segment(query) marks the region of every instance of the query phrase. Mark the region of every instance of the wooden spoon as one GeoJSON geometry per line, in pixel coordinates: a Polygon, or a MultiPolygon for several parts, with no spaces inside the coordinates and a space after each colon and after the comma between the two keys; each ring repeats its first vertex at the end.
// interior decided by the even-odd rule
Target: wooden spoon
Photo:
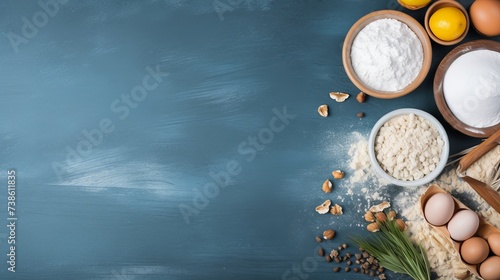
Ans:
{"type": "Polygon", "coordinates": [[[480,158],[496,146],[500,144],[500,130],[496,132],[472,151],[461,159],[457,170],[457,174],[465,180],[486,202],[500,214],[500,194],[487,184],[465,175],[462,172],[464,171],[480,158]]]}

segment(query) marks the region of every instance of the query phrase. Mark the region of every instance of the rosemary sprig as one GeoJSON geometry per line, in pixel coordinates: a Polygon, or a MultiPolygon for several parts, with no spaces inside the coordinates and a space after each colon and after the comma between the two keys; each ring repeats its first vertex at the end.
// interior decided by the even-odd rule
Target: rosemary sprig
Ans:
{"type": "Polygon", "coordinates": [[[406,234],[399,229],[395,223],[395,220],[388,220],[384,222],[379,221],[380,231],[376,233],[370,238],[359,237],[351,239],[354,243],[363,248],[377,259],[382,266],[395,272],[406,274],[417,280],[430,280],[430,267],[425,253],[423,249],[420,245],[414,245],[406,234]]]}

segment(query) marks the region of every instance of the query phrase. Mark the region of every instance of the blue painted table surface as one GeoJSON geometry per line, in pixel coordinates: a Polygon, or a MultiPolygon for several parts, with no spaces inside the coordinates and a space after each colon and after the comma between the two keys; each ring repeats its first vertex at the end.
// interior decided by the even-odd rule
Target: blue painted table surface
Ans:
{"type": "MultiPolygon", "coordinates": [[[[277,0],[235,0],[195,1],[174,0],[122,1],[9,1],[0,3],[0,82],[1,86],[0,135],[1,181],[0,204],[0,279],[367,279],[365,275],[331,271],[332,265],[317,259],[314,237],[331,225],[338,231],[335,242],[345,243],[352,234],[365,234],[366,230],[352,224],[362,221],[359,214],[350,212],[348,201],[344,206],[345,214],[339,217],[319,216],[313,208],[327,197],[318,188],[334,168],[347,169],[348,153],[345,135],[356,131],[366,136],[377,119],[389,111],[404,107],[421,108],[437,117],[445,126],[451,139],[451,153],[480,142],[453,130],[441,117],[433,100],[432,83],[436,67],[447,52],[454,48],[435,45],[431,71],[421,86],[409,95],[393,100],[370,98],[361,105],[353,97],[359,92],[349,80],[343,68],[341,54],[343,40],[351,25],[362,16],[375,10],[396,9],[410,14],[422,23],[425,10],[411,11],[402,9],[394,0],[293,1],[277,0]],[[9,215],[7,210],[9,169],[16,172],[15,214],[9,215]],[[10,216],[15,217],[15,273],[8,271],[11,233],[8,226],[10,216]],[[327,96],[330,91],[341,91],[353,94],[344,104],[336,103],[327,96]],[[316,111],[319,104],[330,104],[331,118],[321,118],[316,111]],[[359,110],[367,113],[361,121],[355,116],[359,110]]],[[[344,196],[343,181],[336,185],[331,197],[344,196]]],[[[481,37],[472,28],[464,42],[481,37]]],[[[389,272],[390,279],[409,279],[389,272]]],[[[394,196],[402,189],[393,187],[394,196]]],[[[461,1],[467,8],[472,1],[461,1]]]]}

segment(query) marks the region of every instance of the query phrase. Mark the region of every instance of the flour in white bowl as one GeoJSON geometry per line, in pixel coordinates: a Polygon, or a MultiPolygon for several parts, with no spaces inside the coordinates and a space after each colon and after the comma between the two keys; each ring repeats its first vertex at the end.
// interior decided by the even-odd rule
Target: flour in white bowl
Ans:
{"type": "Polygon", "coordinates": [[[351,60],[353,68],[360,80],[365,84],[373,89],[390,92],[402,90],[415,80],[423,65],[423,50],[422,45],[416,34],[404,23],[395,19],[389,19],[388,18],[374,21],[365,26],[357,35],[353,41],[351,48],[351,60]]]}
{"type": "Polygon", "coordinates": [[[443,91],[446,103],[456,118],[465,124],[477,128],[483,128],[493,126],[500,123],[500,52],[488,50],[477,50],[466,53],[460,56],[450,65],[444,77],[443,84],[443,91]]]}

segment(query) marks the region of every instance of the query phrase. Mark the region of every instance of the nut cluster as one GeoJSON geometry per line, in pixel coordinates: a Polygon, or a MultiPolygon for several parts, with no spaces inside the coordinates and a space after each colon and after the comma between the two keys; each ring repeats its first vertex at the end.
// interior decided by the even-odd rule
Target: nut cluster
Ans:
{"type": "MultiPolygon", "coordinates": [[[[346,272],[352,271],[356,273],[360,273],[368,275],[372,277],[378,276],[380,280],[386,279],[384,272],[385,268],[380,265],[378,260],[362,248],[359,248],[359,252],[354,253],[348,252],[346,249],[351,247],[345,243],[331,249],[328,255],[323,247],[319,247],[318,251],[318,255],[325,258],[326,263],[334,262],[338,265],[332,268],[332,272],[338,272],[342,269],[346,272]],[[343,267],[338,266],[343,264],[343,267]]],[[[324,240],[329,240],[333,238],[335,234],[334,230],[328,229],[323,232],[323,238],[317,235],[316,240],[318,243],[324,240]]]]}
{"type": "Polygon", "coordinates": [[[370,222],[367,226],[367,230],[371,232],[378,232],[380,229],[380,225],[388,220],[391,221],[395,220],[394,221],[397,227],[402,231],[406,230],[406,225],[404,221],[403,220],[396,217],[397,213],[393,210],[391,209],[386,213],[384,210],[376,212],[369,210],[364,214],[364,217],[365,221],[370,222]]]}
{"type": "MultiPolygon", "coordinates": [[[[348,99],[350,96],[350,94],[342,92],[330,92],[329,94],[330,98],[336,101],[337,102],[341,103],[348,99]]],[[[323,104],[318,107],[317,111],[320,116],[325,117],[325,118],[329,116],[329,109],[328,105],[324,104],[323,104]]],[[[364,103],[366,101],[367,95],[363,92],[359,92],[356,96],[356,100],[360,103],[364,103]]],[[[356,116],[360,119],[364,117],[365,113],[361,111],[356,114],[356,116]]]]}

